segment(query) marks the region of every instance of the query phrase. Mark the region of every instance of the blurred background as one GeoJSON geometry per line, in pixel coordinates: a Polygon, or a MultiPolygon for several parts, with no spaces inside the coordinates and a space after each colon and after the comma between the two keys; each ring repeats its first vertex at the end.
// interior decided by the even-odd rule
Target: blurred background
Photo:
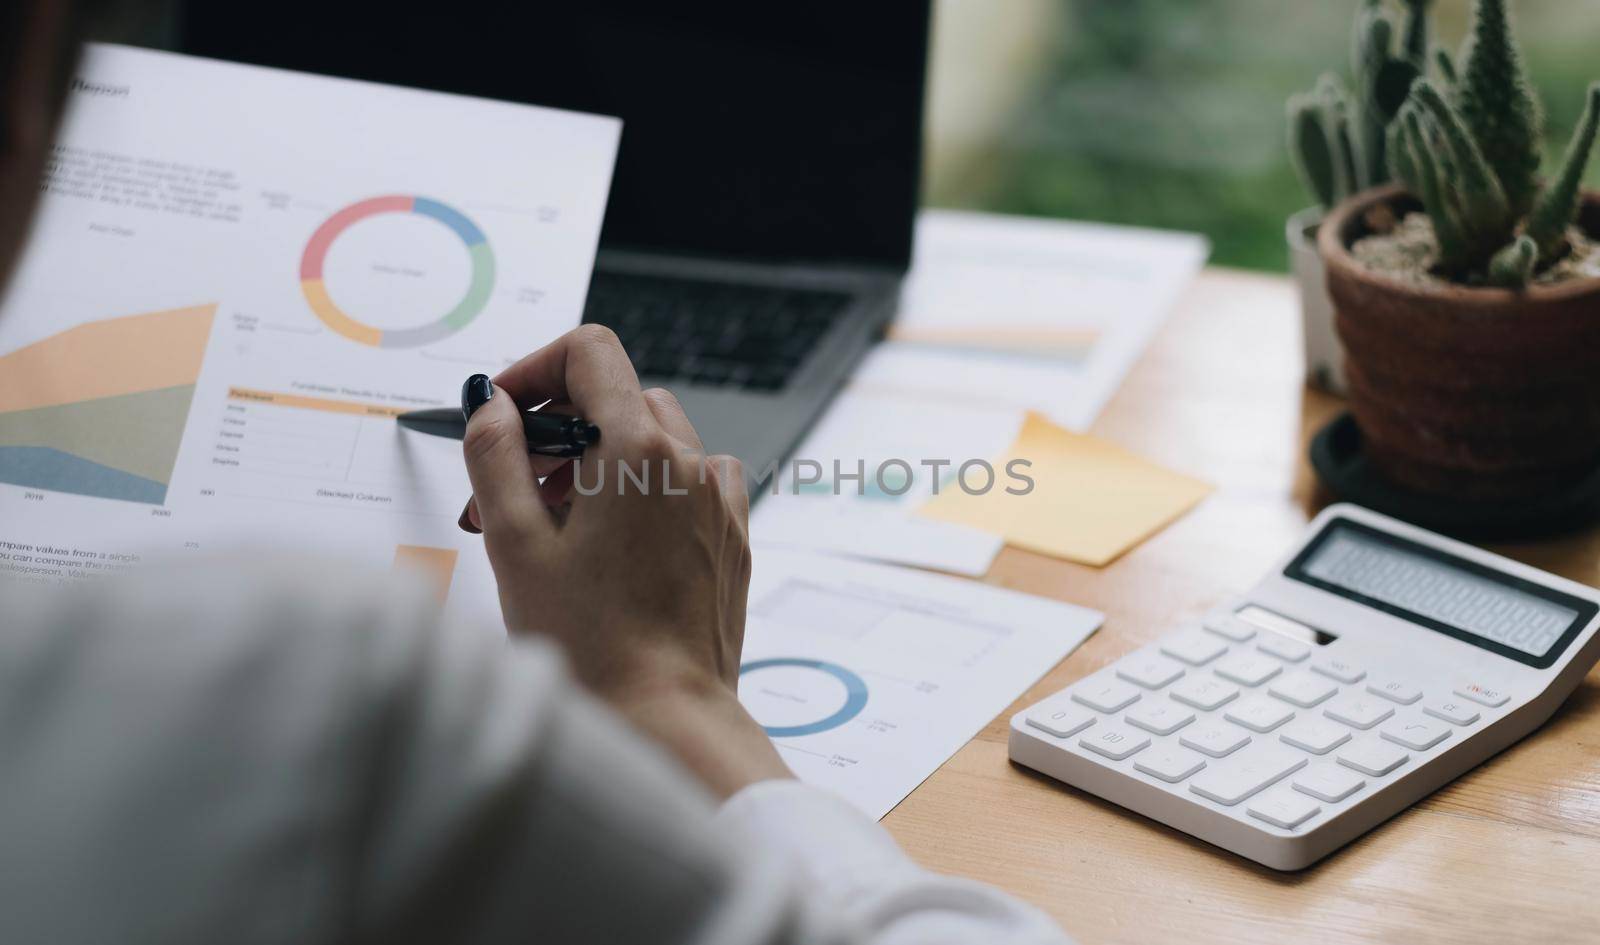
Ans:
{"type": "MultiPolygon", "coordinates": [[[[1283,231],[1285,216],[1311,203],[1293,172],[1285,150],[1285,102],[1291,93],[1310,88],[1322,71],[1335,70],[1348,79],[1349,46],[1358,0],[936,0],[924,200],[931,205],[1186,229],[1208,235],[1216,264],[1271,270],[1287,268],[1283,231]]],[[[1518,35],[1547,112],[1552,160],[1565,149],[1589,83],[1600,78],[1600,20],[1594,0],[1523,0],[1514,4],[1518,35]]],[[[1436,0],[1437,39],[1455,51],[1467,29],[1470,0],[1436,0]]],[[[1588,181],[1600,187],[1600,168],[1591,166],[1588,181]]]]}
{"type": "MultiPolygon", "coordinates": [[[[1311,88],[1322,71],[1335,70],[1347,78],[1350,41],[1358,0],[936,0],[929,90],[924,201],[930,205],[1185,229],[1208,235],[1217,264],[1272,270],[1287,269],[1283,230],[1287,215],[1311,203],[1288,163],[1284,109],[1289,94],[1311,88]]],[[[1600,78],[1600,23],[1595,0],[1514,0],[1517,31],[1546,110],[1552,160],[1565,148],[1589,83],[1600,78]]],[[[163,45],[174,0],[145,0],[103,36],[163,45]]],[[[1436,39],[1456,51],[1467,29],[1470,0],[1435,0],[1436,39]]],[[[1600,188],[1600,169],[1591,165],[1588,182],[1600,188]]]]}

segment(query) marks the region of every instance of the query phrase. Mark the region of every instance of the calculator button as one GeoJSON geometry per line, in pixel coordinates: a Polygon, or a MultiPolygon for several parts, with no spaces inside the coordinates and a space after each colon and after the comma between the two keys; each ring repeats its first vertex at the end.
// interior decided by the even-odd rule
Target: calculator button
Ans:
{"type": "Polygon", "coordinates": [[[1469,683],[1459,686],[1454,690],[1454,694],[1474,701],[1489,707],[1498,707],[1505,704],[1510,697],[1502,691],[1484,686],[1480,684],[1469,683]]]}
{"type": "Polygon", "coordinates": [[[1174,699],[1198,709],[1208,711],[1213,710],[1227,703],[1239,695],[1240,690],[1235,686],[1213,677],[1195,676],[1184,680],[1170,690],[1169,695],[1174,699]]]}
{"type": "Polygon", "coordinates": [[[1295,775],[1292,784],[1293,788],[1329,803],[1337,803],[1352,795],[1365,786],[1366,781],[1352,770],[1333,764],[1319,763],[1295,775]]]}
{"type": "Polygon", "coordinates": [[[1421,689],[1406,683],[1392,680],[1369,682],[1366,688],[1368,692],[1382,697],[1403,705],[1413,704],[1421,698],[1422,694],[1421,689]]]}
{"type": "Polygon", "coordinates": [[[1283,742],[1317,755],[1323,755],[1348,741],[1351,737],[1348,730],[1325,720],[1312,717],[1305,717],[1286,727],[1279,736],[1283,742]]]}
{"type": "Polygon", "coordinates": [[[1362,741],[1342,749],[1338,756],[1339,763],[1371,776],[1378,777],[1388,774],[1403,765],[1409,758],[1408,753],[1383,741],[1362,741]]]}
{"type": "Polygon", "coordinates": [[[1182,677],[1185,671],[1181,665],[1160,655],[1151,653],[1134,655],[1123,659],[1116,667],[1116,675],[1124,679],[1149,689],[1158,689],[1182,677]]]}
{"type": "Polygon", "coordinates": [[[1324,715],[1335,720],[1362,730],[1369,729],[1393,715],[1393,707],[1378,699],[1351,693],[1328,704],[1324,711],[1324,715]]]}
{"type": "Polygon", "coordinates": [[[1393,722],[1380,730],[1380,735],[1385,739],[1400,745],[1419,751],[1431,748],[1443,741],[1450,735],[1450,730],[1447,726],[1418,719],[1411,719],[1393,722]]]}
{"type": "Polygon", "coordinates": [[[1247,653],[1236,653],[1217,663],[1214,669],[1217,674],[1235,682],[1251,686],[1256,686],[1274,677],[1281,671],[1281,664],[1270,658],[1247,653]]]}
{"type": "Polygon", "coordinates": [[[1258,695],[1249,697],[1238,702],[1224,714],[1225,718],[1258,733],[1266,733],[1276,728],[1294,717],[1294,712],[1283,704],[1258,695]]]}
{"type": "Polygon", "coordinates": [[[1151,700],[1135,705],[1127,714],[1124,721],[1157,735],[1167,735],[1194,721],[1195,715],[1187,709],[1169,700],[1151,700]]]}
{"type": "Polygon", "coordinates": [[[1190,782],[1190,791],[1227,806],[1232,806],[1268,787],[1306,765],[1306,759],[1300,754],[1269,744],[1261,744],[1226,764],[1211,766],[1190,782]]]}
{"type": "Polygon", "coordinates": [[[1298,672],[1274,681],[1269,688],[1270,694],[1302,708],[1311,708],[1334,695],[1338,690],[1337,686],[1323,678],[1302,672],[1298,672]]]}
{"type": "Polygon", "coordinates": [[[1083,685],[1072,693],[1072,699],[1097,711],[1107,713],[1119,711],[1138,700],[1140,696],[1139,691],[1132,686],[1113,678],[1103,677],[1083,685]]]}
{"type": "Polygon", "coordinates": [[[1290,662],[1298,662],[1307,658],[1310,652],[1309,645],[1272,633],[1262,633],[1257,641],[1257,648],[1264,652],[1290,662]]]}
{"type": "Polygon", "coordinates": [[[1177,783],[1203,769],[1206,765],[1204,759],[1194,753],[1169,745],[1163,745],[1142,755],[1134,765],[1137,770],[1169,783],[1177,783]]]}
{"type": "Polygon", "coordinates": [[[1215,722],[1203,722],[1188,729],[1180,739],[1180,744],[1215,758],[1222,758],[1232,753],[1250,742],[1250,736],[1231,726],[1215,722]]]}
{"type": "Polygon", "coordinates": [[[1257,632],[1255,628],[1232,613],[1222,613],[1209,616],[1202,622],[1205,629],[1236,642],[1242,642],[1250,640],[1257,632]]]}
{"type": "Polygon", "coordinates": [[[1095,716],[1079,707],[1058,702],[1037,707],[1026,713],[1025,720],[1028,725],[1060,738],[1067,738],[1081,731],[1095,721],[1095,716]]]}
{"type": "Polygon", "coordinates": [[[1313,671],[1342,683],[1349,684],[1357,683],[1365,678],[1366,672],[1341,659],[1326,658],[1312,663],[1311,667],[1313,671]]]}
{"type": "Polygon", "coordinates": [[[1477,721],[1480,713],[1459,701],[1449,700],[1425,705],[1422,710],[1427,714],[1461,726],[1469,725],[1477,721]]]}
{"type": "Polygon", "coordinates": [[[1079,745],[1113,760],[1123,760],[1151,745],[1149,737],[1140,732],[1114,724],[1107,724],[1080,738],[1079,745]]]}
{"type": "Polygon", "coordinates": [[[1202,666],[1228,651],[1227,644],[1207,635],[1195,632],[1183,632],[1172,637],[1161,644],[1160,651],[1192,666],[1202,666]]]}
{"type": "Polygon", "coordinates": [[[1251,801],[1247,809],[1250,815],[1286,830],[1292,830],[1321,812],[1321,807],[1309,798],[1292,792],[1279,790],[1263,795],[1251,801]]]}

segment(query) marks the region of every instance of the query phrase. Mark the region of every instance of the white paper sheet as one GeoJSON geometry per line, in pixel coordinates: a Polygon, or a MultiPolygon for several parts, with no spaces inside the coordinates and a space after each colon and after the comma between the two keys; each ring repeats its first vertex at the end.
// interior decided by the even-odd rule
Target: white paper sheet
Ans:
{"type": "Polygon", "coordinates": [[[741,701],[767,731],[799,779],[836,792],[873,817],[881,818],[996,716],[1100,626],[1103,616],[1095,611],[952,578],[798,552],[762,551],[756,555],[739,692],[741,701]]]}
{"type": "MultiPolygon", "coordinates": [[[[960,488],[951,478],[969,460],[992,461],[1007,449],[1021,427],[1023,414],[1014,410],[927,401],[919,396],[890,392],[876,394],[845,390],[781,469],[774,493],[761,498],[752,520],[752,540],[759,545],[792,546],[977,576],[985,573],[1004,542],[999,536],[958,525],[924,519],[911,513],[943,488],[960,488]],[[860,472],[863,480],[849,479],[860,472]]],[[[981,469],[968,470],[971,487],[979,487],[981,469]]],[[[1004,470],[996,470],[998,487],[1004,488],[1004,470]]]]}
{"type": "Polygon", "coordinates": [[[890,340],[872,351],[853,383],[858,391],[915,393],[928,400],[1039,411],[1071,430],[1084,431],[1091,425],[1209,253],[1205,239],[1195,235],[1103,225],[929,209],[917,221],[915,258],[890,340]]]}
{"type": "Polygon", "coordinates": [[[92,47],[78,72],[32,241],[0,317],[0,539],[54,550],[195,549],[243,539],[279,543],[387,567],[403,545],[426,548],[446,579],[477,584],[472,599],[494,601],[482,544],[454,526],[469,490],[457,442],[402,432],[391,419],[395,411],[455,403],[466,375],[492,373],[579,323],[621,128],[616,119],[305,75],[119,47],[92,47]]]}

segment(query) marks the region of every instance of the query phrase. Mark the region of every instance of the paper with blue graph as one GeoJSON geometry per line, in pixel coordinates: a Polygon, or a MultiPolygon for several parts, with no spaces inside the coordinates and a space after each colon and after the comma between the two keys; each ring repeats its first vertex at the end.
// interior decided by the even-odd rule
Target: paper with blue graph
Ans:
{"type": "Polygon", "coordinates": [[[802,781],[833,791],[873,817],[881,818],[1096,629],[1104,617],[1095,611],[963,580],[805,553],[768,550],[756,557],[739,689],[740,700],[770,735],[785,761],[802,781]]]}

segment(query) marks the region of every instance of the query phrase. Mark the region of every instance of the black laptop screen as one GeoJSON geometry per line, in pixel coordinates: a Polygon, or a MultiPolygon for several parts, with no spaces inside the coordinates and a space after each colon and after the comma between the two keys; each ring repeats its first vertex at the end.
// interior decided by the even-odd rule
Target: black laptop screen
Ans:
{"type": "Polygon", "coordinates": [[[180,49],[200,55],[621,116],[626,124],[602,241],[608,247],[787,261],[809,260],[904,268],[909,260],[917,192],[929,14],[927,0],[784,3],[609,0],[515,4],[460,0],[411,12],[390,0],[276,0],[268,5],[189,1],[179,29],[180,49]]]}

